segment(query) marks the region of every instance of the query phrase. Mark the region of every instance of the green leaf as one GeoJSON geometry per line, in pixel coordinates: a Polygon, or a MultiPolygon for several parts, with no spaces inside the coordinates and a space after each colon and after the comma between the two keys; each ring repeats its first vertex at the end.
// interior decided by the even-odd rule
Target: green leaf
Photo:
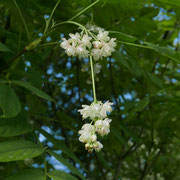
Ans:
{"type": "Polygon", "coordinates": [[[77,180],[77,178],[73,177],[73,176],[62,171],[55,170],[50,172],[49,171],[48,176],[54,180],[77,180]]]}
{"type": "Polygon", "coordinates": [[[12,52],[7,46],[0,42],[0,51],[8,52],[12,52]]]}
{"type": "Polygon", "coordinates": [[[69,162],[61,156],[56,153],[52,152],[54,151],[46,150],[47,152],[53,156],[60,162],[69,168],[72,172],[73,173],[75,174],[84,180],[85,180],[84,176],[69,162]]]}
{"type": "Polygon", "coordinates": [[[27,169],[23,170],[11,176],[4,179],[5,180],[46,180],[46,176],[43,171],[42,171],[39,169],[27,169]]]}
{"type": "Polygon", "coordinates": [[[1,116],[0,117],[3,117],[8,118],[16,116],[21,110],[21,105],[19,100],[13,89],[11,87],[4,85],[0,85],[0,106],[3,112],[3,115],[1,116]]]}
{"type": "Polygon", "coordinates": [[[33,143],[34,142],[29,141],[19,140],[12,140],[14,141],[9,141],[0,143],[0,162],[7,162],[21,160],[32,158],[38,156],[43,153],[44,150],[38,145],[33,143]]]}
{"type": "Polygon", "coordinates": [[[0,137],[6,137],[15,136],[19,135],[24,134],[33,130],[33,129],[29,124],[27,120],[27,115],[25,111],[22,112],[17,116],[13,118],[0,118],[0,137]]]}
{"type": "Polygon", "coordinates": [[[117,61],[117,63],[119,63],[125,67],[132,73],[132,70],[129,64],[120,52],[121,51],[118,51],[114,52],[113,56],[117,61]]]}
{"type": "Polygon", "coordinates": [[[0,79],[0,84],[5,84],[9,82],[6,80],[0,79]]]}
{"type": "Polygon", "coordinates": [[[47,108],[43,103],[41,99],[34,95],[30,94],[26,94],[26,98],[28,107],[30,112],[32,112],[34,114],[42,114],[46,113],[47,109],[47,108]],[[33,105],[36,104],[36,106],[33,105]]]}
{"type": "Polygon", "coordinates": [[[78,163],[85,169],[85,168],[82,163],[72,151],[61,141],[53,137],[52,135],[41,129],[40,128],[39,132],[44,135],[47,139],[49,141],[54,144],[55,147],[63,151],[63,153],[64,153],[78,163]]]}
{"type": "Polygon", "coordinates": [[[17,85],[18,85],[27,89],[31,91],[38,96],[46,100],[50,101],[54,101],[53,98],[52,98],[48,95],[42,91],[38,89],[32,85],[26,82],[15,80],[10,82],[17,85]]]}
{"type": "Polygon", "coordinates": [[[146,45],[157,52],[163,55],[168,57],[178,63],[180,63],[180,52],[176,52],[176,51],[168,47],[162,47],[158,45],[155,45],[151,43],[145,42],[146,45]]]}
{"type": "Polygon", "coordinates": [[[147,72],[146,73],[151,81],[157,86],[160,88],[163,88],[163,84],[160,78],[159,78],[155,75],[151,73],[147,72]]]}
{"type": "Polygon", "coordinates": [[[170,0],[172,1],[166,0],[159,0],[160,2],[165,3],[179,7],[180,7],[180,1],[178,0],[170,0]]]}
{"type": "Polygon", "coordinates": [[[138,102],[136,106],[133,110],[133,112],[139,112],[143,110],[149,103],[149,98],[144,98],[144,99],[138,102]]]}

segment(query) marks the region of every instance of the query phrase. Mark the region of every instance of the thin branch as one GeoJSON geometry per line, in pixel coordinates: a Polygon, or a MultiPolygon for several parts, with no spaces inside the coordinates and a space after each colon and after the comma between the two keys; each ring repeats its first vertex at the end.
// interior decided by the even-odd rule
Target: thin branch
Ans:
{"type": "Polygon", "coordinates": [[[96,0],[95,2],[91,4],[80,12],[68,20],[70,20],[71,21],[78,17],[79,16],[90,8],[94,6],[94,5],[100,1],[101,0],[96,0]]]}
{"type": "Polygon", "coordinates": [[[53,15],[55,11],[61,0],[58,0],[53,9],[50,15],[50,17],[47,21],[45,29],[43,34],[45,34],[48,29],[50,23],[53,15]]]}

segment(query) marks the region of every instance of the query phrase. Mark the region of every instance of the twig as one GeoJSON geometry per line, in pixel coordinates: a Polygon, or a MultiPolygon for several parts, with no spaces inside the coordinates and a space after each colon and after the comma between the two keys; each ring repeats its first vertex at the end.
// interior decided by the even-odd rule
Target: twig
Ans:
{"type": "Polygon", "coordinates": [[[95,2],[91,4],[80,12],[73,17],[69,19],[71,21],[78,17],[79,16],[93,6],[100,1],[98,0],[95,1],[95,2]]]}

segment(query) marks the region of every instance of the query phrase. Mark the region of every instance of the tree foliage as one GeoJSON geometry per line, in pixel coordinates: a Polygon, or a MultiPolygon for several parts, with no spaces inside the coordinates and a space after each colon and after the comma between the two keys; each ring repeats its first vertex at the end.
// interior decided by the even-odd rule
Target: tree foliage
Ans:
{"type": "Polygon", "coordinates": [[[58,180],[66,179],[71,180],[79,179],[130,180],[156,179],[175,180],[180,179],[180,159],[179,155],[180,139],[179,107],[180,97],[179,83],[180,75],[180,55],[179,51],[180,31],[180,0],[99,0],[95,1],[87,0],[55,0],[51,1],[45,0],[0,0],[0,128],[0,179],[11,180],[22,180],[26,179],[41,180],[49,179],[58,180]],[[80,32],[77,25],[84,26],[89,22],[95,24],[109,31],[111,36],[117,38],[118,45],[112,57],[99,60],[102,68],[96,83],[97,98],[102,101],[109,100],[114,101],[113,112],[109,115],[112,119],[110,135],[102,139],[105,148],[99,153],[94,152],[90,154],[85,151],[83,144],[78,141],[78,131],[83,124],[78,110],[82,104],[91,104],[93,98],[92,85],[87,82],[92,79],[89,71],[82,71],[83,66],[89,65],[89,60],[68,57],[60,46],[61,38],[71,33],[80,32]]]}

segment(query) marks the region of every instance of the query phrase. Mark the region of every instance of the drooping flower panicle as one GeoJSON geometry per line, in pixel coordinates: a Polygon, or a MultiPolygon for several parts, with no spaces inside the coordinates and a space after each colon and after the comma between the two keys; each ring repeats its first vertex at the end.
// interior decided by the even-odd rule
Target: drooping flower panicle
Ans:
{"type": "MultiPolygon", "coordinates": [[[[103,136],[109,134],[110,130],[110,122],[113,121],[106,116],[112,111],[112,107],[110,107],[114,104],[108,101],[104,103],[96,100],[95,84],[94,80],[94,76],[100,72],[101,66],[100,64],[96,62],[93,67],[93,60],[98,61],[99,59],[103,59],[103,57],[109,57],[115,51],[116,43],[116,38],[109,38],[109,32],[104,30],[103,28],[98,27],[94,25],[87,25],[87,30],[85,27],[81,33],[69,34],[70,38],[68,40],[64,38],[62,40],[61,47],[64,49],[68,56],[83,58],[87,58],[90,57],[90,62],[92,78],[94,101],[91,105],[82,105],[82,109],[78,110],[82,116],[83,120],[88,118],[91,120],[91,124],[87,123],[83,125],[81,129],[78,133],[80,135],[79,140],[80,142],[85,143],[85,149],[91,153],[94,149],[97,153],[104,147],[97,139],[98,135],[103,136]]],[[[88,68],[84,67],[83,70],[84,71],[88,68]]]]}
{"type": "Polygon", "coordinates": [[[87,58],[91,55],[94,59],[94,60],[98,60],[104,58],[102,57],[107,57],[111,56],[112,52],[116,51],[115,50],[116,44],[116,38],[111,38],[107,35],[109,35],[109,32],[104,30],[105,29],[95,26],[91,26],[93,27],[89,27],[89,31],[98,32],[96,36],[95,33],[92,38],[90,33],[90,35],[89,35],[81,33],[82,34],[77,33],[73,34],[71,33],[69,34],[70,38],[68,40],[64,38],[62,40],[64,41],[61,43],[61,47],[64,49],[68,56],[77,56],[80,58],[87,58]]]}
{"type": "Polygon", "coordinates": [[[84,119],[88,118],[92,121],[91,124],[84,124],[79,132],[80,136],[79,138],[80,142],[85,143],[85,147],[88,152],[92,152],[94,150],[98,152],[99,151],[103,148],[103,145],[98,141],[97,140],[97,134],[98,134],[103,137],[103,136],[107,135],[110,131],[110,123],[112,120],[108,118],[107,117],[107,112],[111,112],[113,103],[112,103],[108,101],[103,104],[101,101],[97,101],[99,102],[93,102],[90,106],[86,105],[82,105],[82,109],[78,110],[84,119]]]}

